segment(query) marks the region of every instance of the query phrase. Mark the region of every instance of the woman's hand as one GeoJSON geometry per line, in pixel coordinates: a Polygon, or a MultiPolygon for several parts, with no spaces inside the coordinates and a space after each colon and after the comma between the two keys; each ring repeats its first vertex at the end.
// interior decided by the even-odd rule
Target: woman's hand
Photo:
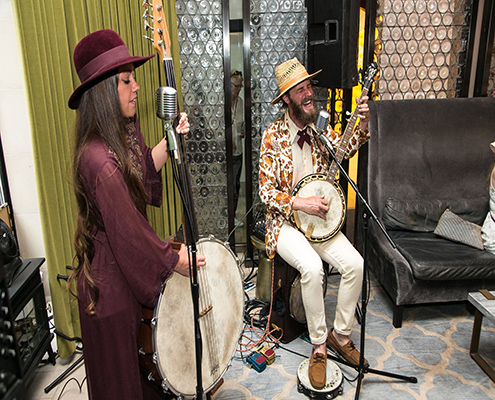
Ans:
{"type": "MultiPolygon", "coordinates": [[[[179,257],[179,261],[177,263],[175,267],[175,272],[176,272],[184,276],[190,276],[189,265],[189,260],[190,256],[188,253],[187,247],[183,243],[178,253],[179,257]]],[[[196,254],[196,263],[198,269],[206,264],[205,260],[205,256],[203,255],[196,254]]]]}
{"type": "MultiPolygon", "coordinates": [[[[168,144],[165,136],[152,150],[152,156],[155,166],[157,172],[164,166],[169,157],[168,144]]],[[[177,126],[175,130],[177,133],[187,135],[190,127],[186,113],[181,113],[179,121],[177,126]]]]}
{"type": "Polygon", "coordinates": [[[177,133],[187,135],[189,132],[190,124],[189,126],[188,118],[186,113],[182,112],[181,114],[180,112],[180,117],[179,122],[176,128],[176,131],[177,133]]]}

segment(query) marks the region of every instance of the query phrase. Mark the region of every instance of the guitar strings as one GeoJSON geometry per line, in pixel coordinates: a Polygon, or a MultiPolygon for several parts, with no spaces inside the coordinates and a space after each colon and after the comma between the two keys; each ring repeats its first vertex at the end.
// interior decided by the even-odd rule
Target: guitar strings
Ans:
{"type": "Polygon", "coordinates": [[[200,287],[199,287],[201,302],[201,308],[206,314],[199,318],[202,322],[206,332],[202,332],[203,338],[203,343],[206,343],[208,350],[208,356],[210,364],[210,373],[215,379],[218,377],[219,369],[219,359],[217,349],[218,347],[216,341],[217,336],[215,330],[215,325],[214,316],[217,311],[212,308],[213,306],[211,299],[210,285],[207,265],[198,271],[199,280],[200,287]]]}

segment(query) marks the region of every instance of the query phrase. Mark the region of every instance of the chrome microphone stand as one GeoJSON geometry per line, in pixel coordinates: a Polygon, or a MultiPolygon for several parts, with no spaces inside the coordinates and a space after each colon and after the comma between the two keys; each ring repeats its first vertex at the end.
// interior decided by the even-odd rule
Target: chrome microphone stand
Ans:
{"type": "MultiPolygon", "coordinates": [[[[338,160],[328,140],[324,135],[321,129],[318,129],[317,123],[317,138],[330,155],[338,167],[341,174],[344,176],[355,192],[358,198],[362,203],[367,211],[363,214],[365,231],[364,238],[364,266],[361,299],[361,314],[360,357],[358,367],[340,358],[328,355],[329,358],[353,368],[358,372],[356,391],[355,398],[357,400],[359,396],[363,378],[366,373],[371,373],[411,382],[412,383],[417,383],[417,377],[406,376],[370,368],[364,364],[366,317],[368,298],[368,271],[366,266],[367,234],[369,215],[374,220],[389,241],[393,248],[397,247],[378,218],[362,195],[353,181],[349,176],[338,160]]],[[[324,157],[329,164],[331,161],[324,152],[324,157]]]]}
{"type": "MultiPolygon", "coordinates": [[[[184,141],[177,138],[177,133],[175,132],[174,121],[178,117],[177,96],[177,92],[175,88],[169,87],[159,87],[156,92],[157,114],[159,118],[164,120],[164,126],[168,148],[171,160],[173,176],[182,201],[184,213],[184,226],[185,240],[189,255],[189,261],[190,283],[193,307],[194,323],[195,352],[196,370],[196,400],[202,400],[204,393],[202,371],[202,362],[203,352],[199,305],[200,300],[197,267],[197,248],[196,244],[199,237],[194,211],[193,199],[190,187],[190,180],[185,153],[184,141]]],[[[207,398],[211,397],[207,393],[207,398]]]]}

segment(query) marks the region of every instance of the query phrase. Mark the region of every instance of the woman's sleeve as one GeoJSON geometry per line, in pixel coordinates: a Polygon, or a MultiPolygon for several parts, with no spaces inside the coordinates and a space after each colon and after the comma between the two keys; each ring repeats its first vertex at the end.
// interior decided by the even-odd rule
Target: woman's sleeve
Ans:
{"type": "Polygon", "coordinates": [[[143,184],[148,195],[148,203],[153,206],[158,207],[162,206],[163,196],[163,185],[161,171],[156,171],[152,154],[152,149],[148,147],[140,130],[139,122],[136,116],[135,124],[136,132],[140,147],[143,154],[143,159],[142,163],[143,169],[143,184]]]}
{"type": "Polygon", "coordinates": [[[149,198],[149,204],[156,207],[160,207],[162,205],[163,197],[163,185],[161,171],[156,171],[150,148],[146,146],[144,153],[145,161],[145,167],[144,180],[145,189],[148,194],[149,198]]]}
{"type": "Polygon", "coordinates": [[[163,283],[172,273],[179,258],[169,243],[163,242],[154,231],[144,216],[139,213],[135,206],[127,188],[120,169],[114,164],[107,162],[102,167],[98,174],[95,192],[108,242],[116,260],[132,291],[140,303],[149,307],[153,307],[160,294],[163,283]]]}

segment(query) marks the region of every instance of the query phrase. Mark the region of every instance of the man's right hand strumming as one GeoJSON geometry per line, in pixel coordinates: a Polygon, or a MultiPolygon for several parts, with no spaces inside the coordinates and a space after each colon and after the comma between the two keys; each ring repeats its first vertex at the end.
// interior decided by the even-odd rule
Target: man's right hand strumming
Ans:
{"type": "Polygon", "coordinates": [[[307,214],[314,215],[326,220],[326,214],[329,209],[327,200],[323,196],[319,195],[320,196],[313,196],[306,198],[298,197],[294,200],[293,207],[294,210],[301,210],[307,214]]]}

